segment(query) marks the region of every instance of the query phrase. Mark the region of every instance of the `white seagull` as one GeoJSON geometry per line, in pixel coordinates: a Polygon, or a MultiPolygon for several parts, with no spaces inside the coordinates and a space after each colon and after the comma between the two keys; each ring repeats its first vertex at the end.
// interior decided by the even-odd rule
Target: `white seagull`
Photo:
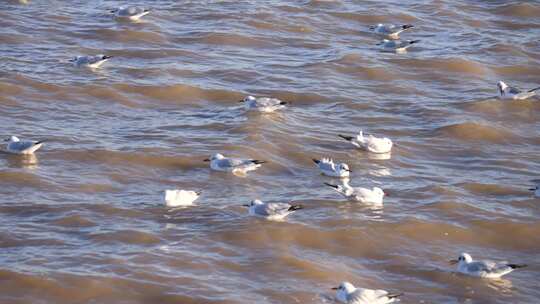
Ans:
{"type": "Polygon", "coordinates": [[[264,203],[260,200],[257,199],[252,201],[249,205],[242,205],[249,208],[249,215],[254,216],[261,217],[265,218],[269,220],[281,220],[285,218],[285,217],[299,209],[303,209],[302,205],[294,205],[287,203],[264,203]]]}
{"type": "Polygon", "coordinates": [[[383,41],[377,44],[377,45],[381,47],[383,51],[387,51],[399,53],[405,53],[409,47],[410,47],[414,44],[419,42],[421,40],[393,40],[383,39],[383,41]]]}
{"type": "Polygon", "coordinates": [[[533,188],[530,188],[529,190],[534,192],[534,194],[535,196],[540,198],[540,186],[538,185],[533,188]]]}
{"type": "Polygon", "coordinates": [[[531,97],[535,95],[536,95],[536,91],[540,89],[540,87],[535,88],[527,91],[523,91],[515,87],[509,86],[504,82],[500,80],[497,84],[500,99],[523,100],[531,97]]]}
{"type": "Polygon", "coordinates": [[[99,68],[102,64],[111,58],[113,56],[109,56],[100,54],[99,55],[93,56],[77,56],[69,61],[73,63],[75,66],[79,67],[84,66],[95,69],[95,68],[99,68]]]}
{"type": "Polygon", "coordinates": [[[350,187],[349,182],[346,178],[343,182],[343,185],[335,185],[328,183],[324,184],[331,187],[336,191],[342,195],[347,199],[351,201],[355,201],[363,203],[368,204],[379,206],[383,206],[383,199],[386,194],[381,188],[377,187],[373,187],[371,190],[367,188],[357,187],[350,187]]]}
{"type": "Polygon", "coordinates": [[[331,289],[337,290],[336,297],[340,302],[348,304],[382,304],[391,303],[399,301],[398,297],[402,296],[404,293],[390,293],[384,290],[375,290],[355,287],[354,285],[348,282],[342,282],[339,286],[331,289]]]}
{"type": "Polygon", "coordinates": [[[204,161],[210,162],[211,169],[218,171],[222,171],[242,174],[246,174],[247,172],[255,170],[262,166],[260,165],[267,162],[260,160],[244,159],[226,158],[221,154],[217,153],[212,155],[210,159],[205,159],[204,161]]]}
{"type": "Polygon", "coordinates": [[[371,135],[364,137],[363,133],[361,130],[356,137],[351,136],[339,135],[338,136],[350,142],[355,146],[373,153],[388,153],[392,150],[393,142],[388,138],[378,138],[371,135]]]}
{"type": "Polygon", "coordinates": [[[399,34],[406,30],[413,28],[414,26],[410,24],[401,25],[387,24],[382,24],[378,23],[380,24],[370,26],[370,30],[371,30],[375,33],[381,35],[386,36],[392,39],[399,39],[399,34]]]}
{"type": "Polygon", "coordinates": [[[43,145],[43,141],[33,141],[25,140],[21,141],[17,136],[13,136],[3,141],[7,142],[5,150],[6,152],[14,154],[19,154],[28,155],[32,154],[39,149],[43,145]]]}
{"type": "Polygon", "coordinates": [[[165,190],[165,206],[169,207],[192,206],[195,200],[199,198],[201,191],[197,191],[175,190],[165,190]]]}
{"type": "Polygon", "coordinates": [[[265,113],[269,113],[285,108],[287,103],[276,98],[264,97],[259,97],[257,98],[253,96],[247,96],[242,100],[238,101],[244,103],[246,110],[251,111],[257,111],[265,113]]]}
{"type": "Polygon", "coordinates": [[[313,160],[318,167],[321,171],[323,175],[342,178],[343,177],[349,177],[351,171],[346,163],[339,163],[335,164],[332,159],[326,158],[322,158],[321,160],[313,159],[313,160]]]}
{"type": "Polygon", "coordinates": [[[134,6],[130,6],[128,7],[120,7],[111,11],[115,16],[116,18],[123,19],[127,19],[133,21],[137,21],[144,16],[148,14],[151,11],[142,7],[134,6]]]}
{"type": "Polygon", "coordinates": [[[457,264],[457,268],[458,272],[471,276],[493,279],[495,278],[499,278],[513,271],[514,269],[526,267],[528,265],[522,264],[512,264],[505,262],[498,262],[486,260],[482,261],[474,261],[470,255],[466,253],[462,253],[457,260],[451,260],[450,262],[453,264],[457,264]]]}

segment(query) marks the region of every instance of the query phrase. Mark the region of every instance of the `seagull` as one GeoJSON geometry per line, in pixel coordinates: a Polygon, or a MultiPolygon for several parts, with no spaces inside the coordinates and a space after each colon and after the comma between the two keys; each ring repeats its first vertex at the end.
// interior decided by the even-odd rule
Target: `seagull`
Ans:
{"type": "Polygon", "coordinates": [[[246,174],[247,172],[255,170],[262,166],[260,165],[267,162],[260,160],[244,159],[226,158],[221,154],[217,153],[212,155],[210,159],[203,160],[210,162],[211,169],[218,171],[223,171],[235,173],[246,174]]]}
{"type": "Polygon", "coordinates": [[[393,144],[391,140],[387,138],[378,138],[371,135],[364,137],[363,133],[361,130],[358,135],[355,137],[352,136],[338,135],[340,137],[351,142],[355,146],[373,153],[388,153],[391,151],[393,144]]]}
{"type": "Polygon", "coordinates": [[[497,84],[498,89],[499,93],[499,98],[502,99],[523,100],[531,97],[535,95],[536,95],[536,91],[540,89],[540,87],[535,88],[527,91],[523,91],[515,87],[509,86],[504,82],[500,80],[497,84]]]}
{"type": "Polygon", "coordinates": [[[276,110],[283,109],[287,103],[278,99],[274,98],[266,97],[261,97],[257,98],[253,96],[247,96],[242,100],[238,101],[244,103],[246,110],[251,111],[249,110],[257,111],[265,113],[270,113],[276,110]]]}
{"type": "Polygon", "coordinates": [[[281,220],[285,218],[285,217],[299,209],[303,209],[302,205],[294,205],[287,203],[264,203],[260,200],[257,199],[252,201],[249,205],[247,204],[242,206],[249,208],[249,215],[253,216],[262,217],[271,220],[281,220]]]}
{"type": "Polygon", "coordinates": [[[399,53],[405,53],[409,47],[416,43],[417,43],[421,40],[394,40],[382,39],[384,40],[376,45],[381,46],[381,47],[383,51],[389,51],[399,53]]]}
{"type": "Polygon", "coordinates": [[[192,206],[194,201],[198,199],[198,198],[202,192],[198,191],[174,190],[165,190],[165,203],[167,207],[192,206]]]}
{"type": "Polygon", "coordinates": [[[341,163],[335,164],[332,159],[326,158],[322,158],[321,160],[313,159],[313,160],[318,167],[321,171],[323,175],[334,177],[349,177],[351,171],[346,163],[341,163]]]}
{"type": "Polygon", "coordinates": [[[109,56],[100,54],[99,55],[93,56],[77,56],[69,61],[78,67],[83,66],[84,66],[92,68],[98,68],[105,62],[113,56],[109,56]]]}
{"type": "Polygon", "coordinates": [[[386,194],[381,188],[377,187],[373,187],[371,191],[369,188],[355,187],[351,187],[347,179],[343,180],[343,185],[335,185],[328,183],[323,183],[326,185],[331,187],[346,198],[351,201],[355,201],[367,204],[382,206],[383,202],[383,198],[386,194]]]}
{"type": "Polygon", "coordinates": [[[510,264],[506,262],[498,262],[486,260],[484,261],[474,261],[470,255],[466,253],[462,253],[457,260],[450,260],[451,264],[458,264],[457,266],[458,272],[471,276],[493,279],[494,278],[499,278],[513,271],[514,269],[526,267],[528,265],[522,264],[510,264]]]}
{"type": "Polygon", "coordinates": [[[33,141],[25,140],[21,141],[17,136],[12,136],[8,139],[3,140],[7,142],[5,150],[6,152],[14,154],[19,154],[28,155],[32,154],[39,149],[43,145],[43,141],[33,141]]]}
{"type": "Polygon", "coordinates": [[[528,189],[531,191],[534,191],[534,194],[535,196],[540,198],[540,186],[536,185],[538,186],[536,186],[533,188],[528,189]]]}
{"type": "Polygon", "coordinates": [[[399,39],[399,34],[406,30],[413,28],[414,26],[410,24],[401,25],[387,24],[382,24],[378,23],[380,24],[370,26],[370,31],[371,29],[374,33],[389,37],[389,38],[394,39],[399,39]]]}
{"type": "Polygon", "coordinates": [[[150,12],[149,10],[142,7],[134,6],[130,6],[128,7],[120,7],[111,11],[115,16],[116,18],[123,19],[128,19],[132,21],[137,21],[142,17],[146,15],[150,12]]]}
{"type": "Polygon", "coordinates": [[[382,304],[391,303],[399,301],[398,297],[402,296],[404,293],[390,293],[384,290],[375,290],[355,287],[354,285],[348,282],[342,282],[339,286],[331,289],[337,290],[336,297],[340,302],[348,304],[382,304]]]}

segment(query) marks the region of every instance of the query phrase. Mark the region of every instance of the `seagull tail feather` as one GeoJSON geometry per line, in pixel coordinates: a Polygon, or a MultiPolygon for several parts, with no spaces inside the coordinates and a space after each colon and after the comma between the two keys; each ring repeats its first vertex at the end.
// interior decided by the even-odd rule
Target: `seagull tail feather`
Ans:
{"type": "Polygon", "coordinates": [[[338,136],[348,141],[350,141],[354,138],[351,136],[347,136],[339,134],[338,135],[338,136]]]}
{"type": "Polygon", "coordinates": [[[303,209],[303,206],[301,205],[291,205],[293,206],[289,207],[288,211],[294,211],[298,210],[303,209]]]}
{"type": "Polygon", "coordinates": [[[390,299],[397,298],[405,294],[403,293],[395,293],[393,294],[389,294],[385,296],[390,299]]]}
{"type": "Polygon", "coordinates": [[[338,189],[339,187],[339,186],[328,183],[325,182],[324,184],[333,188],[338,189]]]}
{"type": "Polygon", "coordinates": [[[507,266],[513,269],[522,268],[529,266],[525,264],[508,264],[507,266]]]}

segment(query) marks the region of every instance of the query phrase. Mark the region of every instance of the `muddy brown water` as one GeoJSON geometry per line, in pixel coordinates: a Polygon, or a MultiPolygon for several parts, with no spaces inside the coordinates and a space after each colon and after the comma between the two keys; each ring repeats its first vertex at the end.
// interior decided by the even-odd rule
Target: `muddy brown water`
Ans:
{"type": "Polygon", "coordinates": [[[540,3],[536,1],[152,1],[130,1],[152,7],[153,12],[138,24],[115,22],[106,12],[121,4],[117,1],[28,1],[0,1],[0,134],[48,141],[35,157],[25,158],[0,153],[0,303],[334,303],[331,287],[346,279],[360,286],[404,292],[403,303],[537,303],[540,296],[540,206],[528,190],[540,170],[540,100],[503,102],[494,98],[499,79],[527,89],[540,85],[540,3]],[[319,175],[310,158],[327,156],[350,164],[353,186],[381,186],[390,194],[381,210],[347,202],[322,183],[336,181],[319,175]],[[530,264],[497,282],[457,276],[448,261],[464,250],[477,258],[490,258],[530,264]],[[417,26],[402,37],[422,40],[406,54],[380,53],[375,45],[380,40],[367,31],[369,25],[380,22],[411,23],[417,26]],[[215,152],[265,160],[269,162],[245,179],[211,171],[203,160],[215,152]],[[257,197],[265,201],[293,201],[306,207],[282,223],[249,218],[241,205],[257,197]],[[336,136],[361,130],[394,139],[395,146],[390,159],[381,159],[352,148],[336,136]],[[276,96],[293,104],[287,111],[270,115],[247,115],[237,101],[247,94],[276,96]],[[197,207],[170,211],[163,207],[163,190],[173,188],[204,190],[197,207]],[[75,55],[100,53],[115,56],[97,72],[75,68],[66,62],[75,55]]]}

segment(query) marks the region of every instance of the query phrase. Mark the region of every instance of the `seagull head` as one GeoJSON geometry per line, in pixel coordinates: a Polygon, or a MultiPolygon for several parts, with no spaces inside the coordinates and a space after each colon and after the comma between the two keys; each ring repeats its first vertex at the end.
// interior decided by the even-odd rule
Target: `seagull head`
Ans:
{"type": "Polygon", "coordinates": [[[350,167],[345,163],[340,163],[338,166],[340,175],[341,174],[349,173],[352,171],[348,168],[350,167]]]}
{"type": "Polygon", "coordinates": [[[242,206],[250,208],[257,205],[261,205],[264,203],[261,200],[257,199],[250,201],[250,204],[245,204],[242,206]]]}
{"type": "Polygon", "coordinates": [[[450,263],[453,264],[458,264],[458,266],[464,264],[466,264],[472,262],[472,257],[467,253],[461,253],[457,260],[451,260],[450,263]]]}
{"type": "Polygon", "coordinates": [[[378,187],[374,187],[373,190],[372,190],[374,194],[382,198],[386,195],[387,195],[382,189],[378,187]]]}
{"type": "Polygon", "coordinates": [[[347,296],[355,291],[356,289],[353,284],[352,284],[348,282],[343,282],[337,287],[332,288],[332,289],[337,291],[336,294],[337,299],[341,302],[346,303],[348,302],[347,296]]]}
{"type": "Polygon", "coordinates": [[[214,154],[208,159],[206,159],[203,161],[209,162],[215,160],[224,159],[224,156],[222,154],[218,153],[214,154]]]}
{"type": "Polygon", "coordinates": [[[256,101],[256,98],[253,96],[250,95],[244,98],[244,99],[239,101],[239,102],[243,102],[247,103],[251,102],[256,101]]]}
{"type": "Polygon", "coordinates": [[[10,136],[9,138],[4,140],[6,142],[18,142],[20,141],[18,137],[14,136],[10,136]]]}
{"type": "Polygon", "coordinates": [[[500,80],[497,84],[498,89],[500,94],[504,93],[504,92],[508,86],[505,82],[501,81],[500,80]]]}

